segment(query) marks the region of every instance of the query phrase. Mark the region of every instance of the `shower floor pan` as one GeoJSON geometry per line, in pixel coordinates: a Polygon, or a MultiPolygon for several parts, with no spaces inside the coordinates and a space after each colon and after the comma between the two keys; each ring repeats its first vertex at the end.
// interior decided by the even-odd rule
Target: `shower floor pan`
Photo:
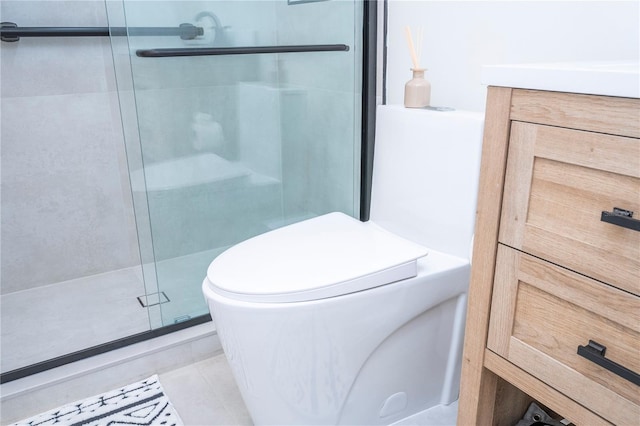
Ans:
{"type": "Polygon", "coordinates": [[[0,296],[2,358],[0,363],[1,371],[6,372],[149,330],[149,319],[146,308],[142,308],[137,298],[145,292],[141,270],[138,266],[52,284],[0,296]]]}
{"type": "Polygon", "coordinates": [[[141,266],[128,268],[62,282],[0,296],[0,339],[2,346],[0,368],[3,373],[134,335],[167,325],[171,325],[207,313],[207,308],[200,288],[208,265],[223,249],[218,248],[157,262],[156,269],[162,278],[160,292],[146,295],[141,266]]]}

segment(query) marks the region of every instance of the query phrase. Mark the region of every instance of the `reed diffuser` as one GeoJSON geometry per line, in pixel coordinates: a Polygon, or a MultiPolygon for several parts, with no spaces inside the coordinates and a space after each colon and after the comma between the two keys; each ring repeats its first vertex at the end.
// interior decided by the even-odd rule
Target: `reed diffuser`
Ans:
{"type": "Polygon", "coordinates": [[[404,101],[404,107],[417,108],[425,107],[430,105],[431,85],[424,77],[425,69],[420,66],[420,56],[422,45],[423,33],[422,28],[418,29],[416,37],[417,51],[413,41],[412,33],[410,26],[405,26],[405,36],[411,57],[413,67],[411,70],[413,74],[412,79],[405,84],[404,101]]]}

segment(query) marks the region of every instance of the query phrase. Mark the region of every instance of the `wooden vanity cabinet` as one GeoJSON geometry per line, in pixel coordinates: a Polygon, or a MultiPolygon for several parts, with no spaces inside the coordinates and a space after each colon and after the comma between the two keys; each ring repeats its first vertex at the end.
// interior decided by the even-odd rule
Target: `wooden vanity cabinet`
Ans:
{"type": "Polygon", "coordinates": [[[520,419],[531,401],[536,401],[550,411],[578,425],[640,425],[640,203],[640,99],[489,87],[467,320],[459,406],[458,425],[513,425],[520,419]]]}

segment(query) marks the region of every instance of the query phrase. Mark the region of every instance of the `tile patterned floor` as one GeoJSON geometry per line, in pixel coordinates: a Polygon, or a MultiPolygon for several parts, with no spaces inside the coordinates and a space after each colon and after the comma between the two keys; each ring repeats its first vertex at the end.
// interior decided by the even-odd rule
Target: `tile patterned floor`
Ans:
{"type": "Polygon", "coordinates": [[[220,355],[159,375],[160,380],[165,391],[186,426],[208,426],[221,425],[236,426],[253,425],[239,392],[224,354],[220,355]]]}
{"type": "MultiPolygon", "coordinates": [[[[224,354],[216,356],[194,364],[159,375],[162,384],[166,393],[186,426],[249,426],[253,425],[252,421],[243,402],[224,354]]],[[[437,406],[395,423],[391,426],[409,426],[430,425],[455,426],[456,422],[458,405],[457,401],[449,406],[437,406]]]]}

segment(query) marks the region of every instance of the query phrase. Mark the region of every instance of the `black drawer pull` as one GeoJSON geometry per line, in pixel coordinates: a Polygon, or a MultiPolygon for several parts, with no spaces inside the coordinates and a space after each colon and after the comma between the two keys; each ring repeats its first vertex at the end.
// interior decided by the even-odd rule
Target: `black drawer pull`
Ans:
{"type": "Polygon", "coordinates": [[[601,216],[601,221],[613,224],[619,226],[637,231],[640,231],[640,220],[636,219],[633,219],[633,212],[631,211],[615,207],[614,207],[612,212],[602,211],[601,216]]]}
{"type": "Polygon", "coordinates": [[[578,345],[577,354],[591,361],[617,375],[639,386],[640,386],[640,375],[637,373],[609,359],[605,358],[606,347],[590,340],[587,346],[578,345]]]}

